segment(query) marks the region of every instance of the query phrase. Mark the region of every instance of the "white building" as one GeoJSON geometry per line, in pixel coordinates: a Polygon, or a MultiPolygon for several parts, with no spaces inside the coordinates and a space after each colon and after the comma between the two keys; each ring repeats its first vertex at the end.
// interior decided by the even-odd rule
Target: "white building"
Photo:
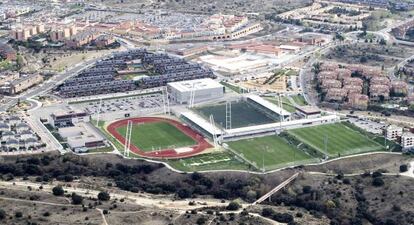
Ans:
{"type": "Polygon", "coordinates": [[[394,125],[390,125],[386,128],[385,132],[386,136],[387,139],[392,140],[397,140],[398,137],[402,137],[401,136],[403,132],[403,128],[401,127],[399,127],[394,125]]]}
{"type": "Polygon", "coordinates": [[[405,150],[409,150],[414,149],[414,133],[409,132],[405,132],[407,133],[402,134],[401,139],[401,145],[404,151],[405,150]]]}
{"type": "Polygon", "coordinates": [[[223,97],[224,93],[224,86],[217,82],[209,78],[203,78],[205,79],[200,79],[184,81],[168,83],[167,86],[170,97],[172,101],[182,104],[186,104],[190,102],[191,95],[194,94],[194,103],[198,103],[204,101],[210,100],[223,97]]]}
{"type": "Polygon", "coordinates": [[[78,123],[71,127],[62,127],[58,129],[59,135],[63,138],[67,140],[67,142],[71,149],[77,152],[77,149],[92,148],[101,147],[106,145],[105,138],[100,135],[90,124],[86,123],[78,123]]]}

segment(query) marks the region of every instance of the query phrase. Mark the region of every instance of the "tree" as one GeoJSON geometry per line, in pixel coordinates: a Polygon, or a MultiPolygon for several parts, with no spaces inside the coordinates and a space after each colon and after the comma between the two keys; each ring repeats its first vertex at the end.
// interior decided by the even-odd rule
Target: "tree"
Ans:
{"type": "Polygon", "coordinates": [[[379,42],[380,45],[386,45],[387,43],[385,39],[381,39],[379,42]]]}
{"type": "Polygon", "coordinates": [[[188,198],[191,197],[191,192],[187,189],[183,188],[179,190],[178,189],[177,196],[182,199],[184,198],[188,198]]]}
{"type": "Polygon", "coordinates": [[[60,186],[56,186],[52,189],[53,195],[58,196],[63,196],[64,194],[64,189],[60,186]]]}
{"type": "Polygon", "coordinates": [[[75,194],[77,193],[72,193],[71,200],[72,198],[72,204],[73,204],[77,205],[82,204],[83,200],[83,197],[79,195],[75,194]]]}
{"type": "Polygon", "coordinates": [[[372,184],[374,186],[379,187],[384,185],[384,182],[382,178],[381,177],[377,177],[373,179],[372,184]]]}
{"type": "Polygon", "coordinates": [[[109,193],[105,192],[100,192],[98,195],[98,199],[101,201],[106,201],[110,200],[110,196],[109,193]]]}
{"type": "Polygon", "coordinates": [[[228,210],[235,211],[239,209],[241,207],[240,204],[234,201],[233,201],[231,202],[230,202],[226,208],[228,210]]]}
{"type": "Polygon", "coordinates": [[[408,170],[408,166],[405,164],[401,164],[403,165],[400,165],[399,169],[401,173],[409,171],[408,170]]]}
{"type": "Polygon", "coordinates": [[[201,225],[205,224],[207,220],[206,219],[205,217],[201,217],[197,219],[196,223],[197,225],[201,225]]]}
{"type": "Polygon", "coordinates": [[[0,209],[0,220],[2,220],[6,218],[6,212],[2,209],[0,209]]]}

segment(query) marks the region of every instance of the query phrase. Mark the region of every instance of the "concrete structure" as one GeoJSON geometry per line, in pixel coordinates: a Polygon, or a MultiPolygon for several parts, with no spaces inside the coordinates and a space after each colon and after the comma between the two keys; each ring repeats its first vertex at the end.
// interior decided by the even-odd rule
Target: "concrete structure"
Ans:
{"type": "Polygon", "coordinates": [[[75,123],[84,122],[89,122],[90,120],[90,116],[85,112],[81,110],[71,110],[69,111],[63,110],[54,113],[51,115],[51,119],[50,124],[54,126],[55,127],[61,127],[74,126],[75,123]]]}
{"type": "Polygon", "coordinates": [[[192,80],[187,81],[173,82],[167,84],[168,93],[171,100],[180,104],[185,104],[189,103],[192,93],[194,94],[194,103],[196,103],[204,101],[223,97],[224,93],[224,86],[217,82],[209,78],[202,79],[192,80]]]}
{"type": "Polygon", "coordinates": [[[318,108],[314,106],[299,106],[301,107],[296,107],[298,114],[299,114],[305,118],[308,119],[317,118],[321,116],[321,110],[318,108]]]}
{"type": "Polygon", "coordinates": [[[401,145],[404,151],[409,151],[414,149],[414,133],[408,132],[406,132],[402,134],[401,139],[401,145]]]}
{"type": "Polygon", "coordinates": [[[400,137],[402,136],[403,132],[403,128],[398,126],[392,125],[388,125],[390,126],[386,127],[385,132],[386,138],[390,140],[396,140],[400,137]]]}
{"type": "Polygon", "coordinates": [[[81,149],[87,148],[87,149],[106,146],[105,138],[100,135],[90,124],[81,122],[82,123],[78,123],[71,127],[63,127],[58,129],[59,134],[65,139],[66,139],[68,144],[72,150],[77,152],[81,149]]]}
{"type": "Polygon", "coordinates": [[[8,60],[16,60],[17,56],[16,52],[10,45],[4,44],[0,44],[0,55],[3,59],[8,60]]]}
{"type": "Polygon", "coordinates": [[[5,83],[6,84],[0,86],[0,92],[5,94],[12,95],[20,93],[35,85],[40,83],[43,81],[43,77],[39,74],[24,74],[19,76],[19,78],[5,83]]]}

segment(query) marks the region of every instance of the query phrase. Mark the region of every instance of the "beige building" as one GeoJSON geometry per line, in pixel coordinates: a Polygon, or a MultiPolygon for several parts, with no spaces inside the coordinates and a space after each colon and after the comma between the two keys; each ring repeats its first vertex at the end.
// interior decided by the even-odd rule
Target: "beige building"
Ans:
{"type": "Polygon", "coordinates": [[[12,80],[11,82],[7,82],[2,86],[0,88],[0,92],[11,95],[17,94],[33,86],[42,82],[44,77],[39,74],[26,74],[24,75],[20,75],[18,79],[12,80]]]}
{"type": "Polygon", "coordinates": [[[403,150],[407,150],[414,149],[414,133],[408,132],[404,133],[403,133],[401,137],[401,145],[403,149],[403,150]]]}

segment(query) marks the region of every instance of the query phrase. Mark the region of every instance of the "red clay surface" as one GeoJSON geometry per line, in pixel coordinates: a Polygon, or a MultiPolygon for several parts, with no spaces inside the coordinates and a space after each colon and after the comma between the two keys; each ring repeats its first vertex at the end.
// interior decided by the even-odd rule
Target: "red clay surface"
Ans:
{"type": "Polygon", "coordinates": [[[193,149],[191,151],[181,153],[177,153],[174,149],[166,149],[158,151],[149,152],[145,152],[140,149],[136,146],[131,143],[130,150],[136,154],[143,157],[154,158],[181,158],[190,157],[199,153],[203,151],[208,148],[212,147],[204,138],[204,137],[189,127],[177,121],[171,119],[155,117],[142,117],[138,118],[132,118],[120,120],[112,123],[107,127],[107,131],[117,139],[121,143],[125,143],[125,138],[116,129],[120,127],[127,126],[128,121],[132,121],[133,124],[145,123],[160,122],[167,122],[175,127],[185,134],[193,139],[197,144],[189,147],[193,149]]]}

